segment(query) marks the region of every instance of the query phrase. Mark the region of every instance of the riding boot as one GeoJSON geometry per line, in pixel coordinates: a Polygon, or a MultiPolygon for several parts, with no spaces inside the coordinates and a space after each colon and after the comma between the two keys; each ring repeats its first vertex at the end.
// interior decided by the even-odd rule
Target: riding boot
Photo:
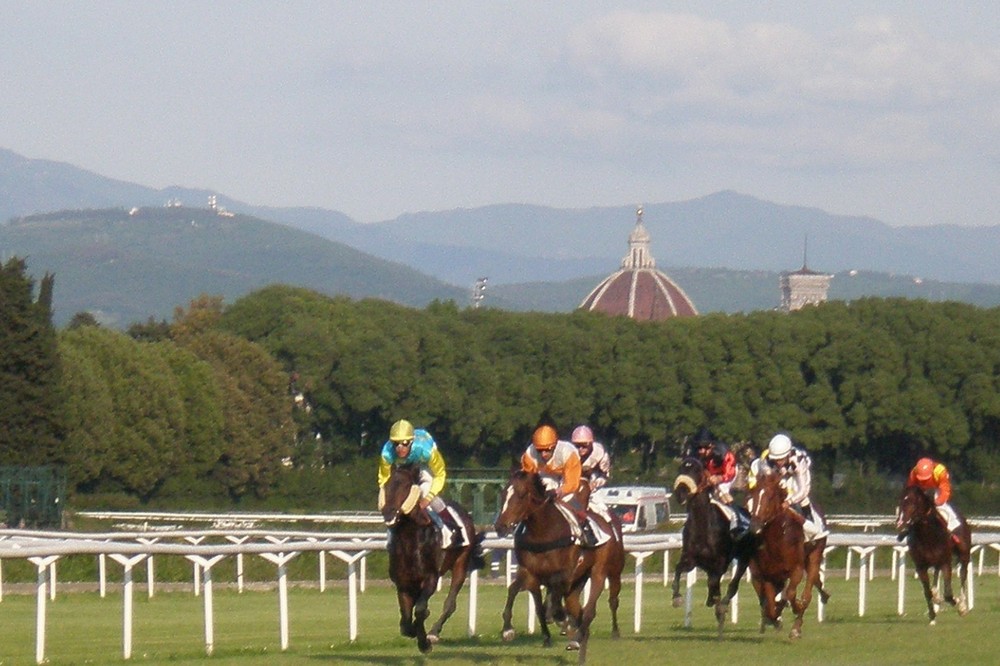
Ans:
{"type": "Polygon", "coordinates": [[[594,532],[591,524],[589,520],[585,520],[581,522],[582,541],[581,545],[585,547],[595,547],[597,544],[597,538],[594,532]]]}
{"type": "Polygon", "coordinates": [[[745,514],[739,511],[736,511],[736,524],[731,528],[730,533],[733,540],[737,541],[744,537],[749,532],[749,519],[745,514]]]}

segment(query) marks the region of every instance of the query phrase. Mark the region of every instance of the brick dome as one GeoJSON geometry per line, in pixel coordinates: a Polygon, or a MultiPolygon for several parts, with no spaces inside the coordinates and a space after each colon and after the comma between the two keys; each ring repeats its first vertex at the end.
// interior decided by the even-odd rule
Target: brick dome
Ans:
{"type": "Polygon", "coordinates": [[[655,268],[655,262],[649,251],[650,237],[642,222],[643,210],[639,207],[635,227],[629,237],[629,253],[623,258],[620,270],[608,276],[592,290],[580,305],[580,309],[601,312],[611,315],[623,315],[639,320],[660,320],[681,316],[694,316],[699,314],[693,303],[680,286],[664,273],[655,268]]]}

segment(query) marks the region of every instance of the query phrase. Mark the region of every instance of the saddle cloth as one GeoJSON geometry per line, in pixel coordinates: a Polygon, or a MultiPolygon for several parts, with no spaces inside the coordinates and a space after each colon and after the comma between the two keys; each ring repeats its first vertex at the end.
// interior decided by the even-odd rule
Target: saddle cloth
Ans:
{"type": "MultiPolygon", "coordinates": [[[[573,538],[580,544],[583,540],[581,527],[576,515],[570,508],[565,506],[561,502],[556,502],[555,504],[569,525],[573,538]]],[[[595,546],[599,546],[609,541],[611,537],[592,517],[588,516],[587,519],[590,524],[592,530],[597,539],[595,546]]]]}
{"type": "Polygon", "coordinates": [[[461,515],[450,506],[446,505],[446,509],[458,527],[458,536],[454,538],[450,546],[445,544],[445,548],[456,548],[463,547],[471,543],[470,535],[468,535],[464,521],[461,515]]]}

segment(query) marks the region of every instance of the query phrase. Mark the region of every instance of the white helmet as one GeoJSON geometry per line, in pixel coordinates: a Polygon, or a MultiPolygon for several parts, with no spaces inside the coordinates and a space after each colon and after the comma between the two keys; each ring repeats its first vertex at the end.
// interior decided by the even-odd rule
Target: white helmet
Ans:
{"type": "Polygon", "coordinates": [[[775,460],[782,460],[790,455],[792,448],[792,442],[788,436],[784,434],[777,434],[770,440],[768,450],[768,458],[775,460]]]}

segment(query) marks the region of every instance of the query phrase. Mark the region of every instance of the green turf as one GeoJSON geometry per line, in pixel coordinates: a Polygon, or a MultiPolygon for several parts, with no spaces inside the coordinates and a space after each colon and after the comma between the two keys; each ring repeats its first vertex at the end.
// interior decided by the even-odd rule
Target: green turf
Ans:
{"type": "MultiPolygon", "coordinates": [[[[757,609],[745,587],[737,625],[727,626],[725,641],[717,643],[711,610],[696,605],[693,629],[683,628],[683,610],[670,607],[667,590],[657,581],[645,584],[642,632],[633,633],[634,592],[627,584],[619,615],[624,637],[612,641],[606,599],[602,597],[594,627],[589,664],[701,663],[709,657],[713,663],[901,664],[994,663],[1000,650],[1000,578],[993,572],[977,578],[976,608],[962,619],[952,609],[943,610],[935,627],[928,626],[917,581],[908,579],[907,615],[896,616],[896,583],[880,576],[869,584],[866,618],[857,618],[857,580],[843,581],[843,574],[830,576],[829,587],[836,596],[826,609],[826,622],[818,624],[814,608],[809,610],[802,640],[790,642],[786,631],[758,634],[757,609]]],[[[384,583],[373,582],[360,598],[359,641],[348,641],[346,588],[339,586],[322,593],[315,589],[293,589],[290,593],[290,649],[284,653],[279,650],[277,592],[215,590],[215,651],[210,663],[235,665],[278,664],[575,664],[577,655],[563,651],[564,640],[556,636],[554,648],[542,649],[539,635],[526,634],[526,603],[519,598],[514,623],[520,634],[511,644],[499,639],[504,589],[498,585],[481,585],[477,637],[466,638],[468,596],[463,592],[458,611],[445,630],[443,640],[427,658],[420,656],[413,641],[398,636],[394,591],[384,583]]],[[[104,599],[93,593],[62,594],[48,606],[48,637],[46,655],[53,665],[121,663],[121,596],[117,591],[104,599]]],[[[133,662],[148,664],[205,662],[202,599],[187,592],[159,593],[151,600],[136,590],[133,662]]],[[[34,663],[35,596],[7,593],[0,605],[0,665],[34,663]]],[[[443,595],[432,598],[432,613],[438,612],[443,595]]],[[[696,601],[704,599],[704,581],[698,582],[696,601]]]]}

